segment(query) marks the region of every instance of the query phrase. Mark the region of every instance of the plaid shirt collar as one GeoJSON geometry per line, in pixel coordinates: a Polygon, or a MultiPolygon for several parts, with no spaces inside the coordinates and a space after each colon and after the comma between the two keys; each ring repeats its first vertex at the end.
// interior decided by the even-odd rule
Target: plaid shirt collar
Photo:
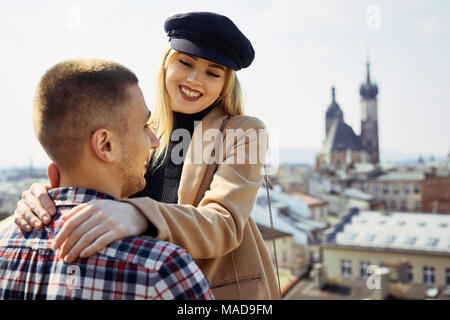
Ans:
{"type": "Polygon", "coordinates": [[[94,200],[103,199],[118,200],[115,198],[107,194],[95,191],[96,190],[85,188],[67,187],[58,188],[50,189],[48,193],[51,198],[54,202],[56,207],[63,206],[74,206],[94,200]]]}

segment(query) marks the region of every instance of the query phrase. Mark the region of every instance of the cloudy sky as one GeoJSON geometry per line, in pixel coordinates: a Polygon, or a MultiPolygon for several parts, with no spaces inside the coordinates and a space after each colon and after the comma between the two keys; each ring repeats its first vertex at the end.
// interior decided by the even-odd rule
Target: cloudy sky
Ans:
{"type": "Polygon", "coordinates": [[[31,122],[31,101],[40,76],[55,63],[69,58],[84,57],[111,59],[126,65],[138,75],[148,105],[153,110],[155,77],[162,54],[167,45],[167,38],[163,31],[163,22],[169,15],[191,11],[213,11],[229,16],[251,40],[257,53],[252,67],[238,72],[244,90],[246,113],[262,118],[270,130],[279,132],[279,146],[286,148],[320,148],[324,138],[324,114],[330,102],[331,87],[336,86],[337,100],[344,112],[345,121],[359,134],[360,130],[360,100],[358,89],[365,76],[365,62],[370,59],[372,77],[379,85],[379,126],[381,151],[390,149],[413,155],[445,156],[450,150],[450,0],[398,0],[394,1],[336,0],[201,0],[182,1],[56,0],[2,1],[0,3],[0,69],[2,73],[0,80],[0,167],[28,165],[32,159],[34,165],[46,165],[49,161],[33,134],[31,122]]]}

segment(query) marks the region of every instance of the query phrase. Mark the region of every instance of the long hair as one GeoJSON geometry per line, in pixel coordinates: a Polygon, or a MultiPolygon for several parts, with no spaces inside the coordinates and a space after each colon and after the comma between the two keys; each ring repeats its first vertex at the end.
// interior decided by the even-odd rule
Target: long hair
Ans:
{"type": "MultiPolygon", "coordinates": [[[[167,66],[179,55],[178,51],[173,50],[169,47],[164,53],[157,80],[157,101],[155,110],[150,119],[150,125],[156,134],[160,142],[160,145],[153,155],[152,166],[154,168],[163,163],[167,153],[173,127],[173,105],[165,85],[167,66]]],[[[242,102],[242,93],[240,84],[235,72],[233,69],[227,68],[223,90],[214,104],[222,109],[231,116],[244,114],[242,102]]]]}

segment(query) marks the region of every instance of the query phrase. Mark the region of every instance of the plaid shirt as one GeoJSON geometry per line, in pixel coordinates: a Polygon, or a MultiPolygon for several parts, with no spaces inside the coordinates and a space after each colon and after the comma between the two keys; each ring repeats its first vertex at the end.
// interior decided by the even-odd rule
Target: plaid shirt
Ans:
{"type": "Polygon", "coordinates": [[[168,299],[214,299],[207,279],[194,262],[191,256],[183,249],[170,243],[149,238],[137,237],[129,237],[112,243],[101,251],[87,258],[81,258],[69,264],[57,259],[57,253],[50,249],[52,241],[61,229],[64,221],[60,218],[75,206],[96,199],[115,199],[112,197],[89,189],[73,188],[58,188],[50,190],[49,194],[54,201],[57,211],[50,224],[40,230],[24,233],[15,225],[10,227],[4,234],[0,235],[0,299],[168,299]]]}

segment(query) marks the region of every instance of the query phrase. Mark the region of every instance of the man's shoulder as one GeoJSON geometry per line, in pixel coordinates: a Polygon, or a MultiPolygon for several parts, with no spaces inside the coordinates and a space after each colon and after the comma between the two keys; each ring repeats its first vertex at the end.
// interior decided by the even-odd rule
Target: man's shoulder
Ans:
{"type": "Polygon", "coordinates": [[[109,257],[138,265],[154,271],[159,270],[163,264],[167,263],[168,260],[174,260],[179,259],[186,260],[192,260],[192,258],[188,255],[184,249],[172,243],[167,242],[148,237],[135,237],[135,236],[115,241],[98,253],[109,257]]]}

